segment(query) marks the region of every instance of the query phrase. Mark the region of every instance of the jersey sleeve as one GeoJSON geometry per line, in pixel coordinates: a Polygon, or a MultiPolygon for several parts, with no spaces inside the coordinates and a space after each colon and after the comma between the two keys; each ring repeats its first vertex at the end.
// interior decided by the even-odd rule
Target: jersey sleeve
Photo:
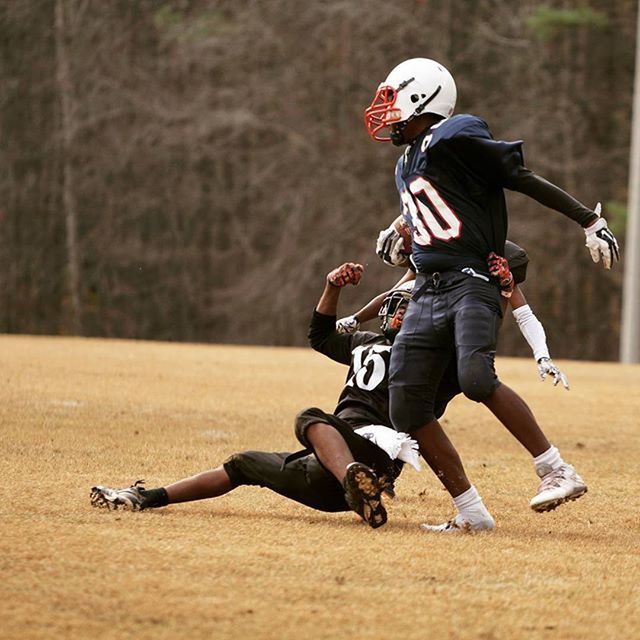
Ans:
{"type": "Polygon", "coordinates": [[[481,178],[487,184],[494,187],[506,187],[516,179],[519,169],[523,164],[522,141],[509,142],[493,140],[493,138],[464,135],[464,131],[450,140],[448,144],[455,154],[464,159],[466,168],[481,178]]]}
{"type": "Polygon", "coordinates": [[[309,326],[308,337],[310,345],[313,349],[342,364],[349,365],[351,361],[352,344],[354,334],[342,334],[337,332],[335,328],[336,322],[336,315],[331,316],[322,314],[314,310],[309,326]]]}
{"type": "Polygon", "coordinates": [[[509,189],[525,194],[542,204],[563,214],[586,228],[598,218],[596,213],[581,203],[559,187],[546,180],[523,166],[519,166],[515,173],[505,185],[509,189]]]}
{"type": "Polygon", "coordinates": [[[467,114],[461,114],[444,121],[435,128],[429,148],[446,155],[453,166],[457,166],[458,170],[468,173],[491,187],[503,187],[516,176],[518,167],[523,165],[522,141],[507,142],[494,139],[486,122],[479,117],[467,114]]]}
{"type": "Polygon", "coordinates": [[[475,117],[470,121],[447,142],[450,148],[463,159],[466,168],[483,179],[486,184],[505,188],[525,194],[541,204],[559,212],[586,228],[598,218],[595,213],[563,190],[525,167],[521,141],[508,142],[493,139],[485,122],[475,117]]]}

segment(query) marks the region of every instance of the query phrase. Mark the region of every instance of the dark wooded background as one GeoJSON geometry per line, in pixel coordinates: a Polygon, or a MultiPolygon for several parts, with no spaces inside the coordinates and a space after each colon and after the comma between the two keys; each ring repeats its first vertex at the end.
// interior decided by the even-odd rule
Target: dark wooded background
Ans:
{"type": "MultiPolygon", "coordinates": [[[[447,64],[458,81],[458,111],[481,115],[499,139],[524,139],[527,164],[591,206],[602,199],[606,218],[624,241],[635,33],[635,2],[629,0],[539,1],[462,0],[254,1],[3,0],[0,13],[0,331],[216,342],[304,344],[308,317],[330,268],[347,259],[370,265],[361,286],[344,296],[344,312],[352,311],[401,275],[380,263],[373,251],[376,233],[396,215],[398,205],[392,176],[398,149],[369,141],[361,114],[390,68],[407,57],[428,56],[447,64]]],[[[528,248],[532,261],[525,293],[546,328],[554,357],[617,359],[622,268],[607,272],[590,261],[581,230],[573,223],[519,195],[511,195],[511,239],[528,248]]],[[[503,329],[501,353],[530,353],[510,319],[503,329]]]]}

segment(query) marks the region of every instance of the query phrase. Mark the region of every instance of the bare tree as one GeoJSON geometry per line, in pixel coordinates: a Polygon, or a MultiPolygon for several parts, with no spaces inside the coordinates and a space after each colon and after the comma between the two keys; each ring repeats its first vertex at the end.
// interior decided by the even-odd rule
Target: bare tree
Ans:
{"type": "Polygon", "coordinates": [[[76,194],[76,182],[73,164],[73,145],[76,126],[75,122],[74,95],[71,76],[69,54],[67,42],[70,37],[67,13],[69,9],[69,2],[65,0],[56,0],[55,13],[56,76],[60,98],[61,123],[60,127],[61,139],[61,163],[63,175],[62,196],[64,211],[67,258],[67,285],[70,301],[70,328],[72,333],[81,335],[83,331],[81,300],[81,280],[78,235],[78,210],[76,194]]]}

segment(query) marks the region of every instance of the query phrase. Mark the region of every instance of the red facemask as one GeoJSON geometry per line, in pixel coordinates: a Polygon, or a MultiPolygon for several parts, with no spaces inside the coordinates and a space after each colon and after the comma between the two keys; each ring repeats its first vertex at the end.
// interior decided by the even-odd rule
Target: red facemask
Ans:
{"type": "Polygon", "coordinates": [[[371,104],[364,112],[365,125],[370,136],[376,141],[386,142],[391,140],[391,136],[385,137],[381,132],[383,129],[388,128],[391,124],[400,120],[401,114],[399,109],[394,108],[397,96],[397,92],[393,87],[387,86],[382,86],[378,90],[371,104]]]}

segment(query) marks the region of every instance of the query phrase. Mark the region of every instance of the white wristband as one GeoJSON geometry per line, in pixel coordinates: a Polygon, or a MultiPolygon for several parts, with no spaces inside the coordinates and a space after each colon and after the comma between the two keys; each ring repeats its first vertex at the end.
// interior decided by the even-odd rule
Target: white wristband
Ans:
{"type": "Polygon", "coordinates": [[[543,326],[534,314],[528,304],[513,310],[513,315],[517,323],[522,334],[532,349],[534,359],[538,362],[542,358],[550,358],[549,352],[546,341],[546,336],[543,326]]]}

